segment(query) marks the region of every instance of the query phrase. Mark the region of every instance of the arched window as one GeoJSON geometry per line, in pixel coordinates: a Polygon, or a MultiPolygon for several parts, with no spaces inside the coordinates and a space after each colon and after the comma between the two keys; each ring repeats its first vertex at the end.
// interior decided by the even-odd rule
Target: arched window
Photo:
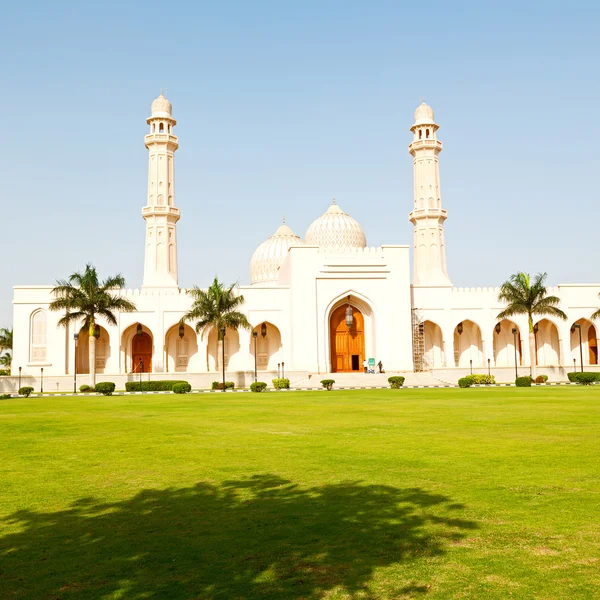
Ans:
{"type": "Polygon", "coordinates": [[[419,130],[419,139],[422,139],[422,130],[419,130]]]}
{"type": "Polygon", "coordinates": [[[164,132],[164,124],[161,122],[159,126],[159,132],[162,133],[164,132]]]}
{"type": "Polygon", "coordinates": [[[152,133],[156,132],[155,131],[155,124],[152,124],[152,133]]]}
{"type": "Polygon", "coordinates": [[[47,355],[47,335],[46,312],[40,308],[32,313],[30,321],[30,350],[29,354],[30,358],[30,362],[45,362],[47,355]]]}
{"type": "Polygon", "coordinates": [[[170,135],[171,131],[171,126],[169,123],[168,128],[168,132],[170,135]]]}
{"type": "Polygon", "coordinates": [[[429,136],[429,129],[426,129],[426,137],[428,140],[429,136]]]}

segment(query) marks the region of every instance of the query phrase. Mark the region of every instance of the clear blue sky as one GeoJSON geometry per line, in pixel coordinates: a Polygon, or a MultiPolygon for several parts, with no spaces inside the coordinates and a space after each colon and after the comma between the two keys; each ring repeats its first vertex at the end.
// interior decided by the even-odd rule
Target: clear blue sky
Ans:
{"type": "Polygon", "coordinates": [[[422,96],[434,107],[444,148],[441,158],[442,201],[449,214],[446,233],[449,272],[455,286],[497,285],[515,270],[548,271],[550,283],[599,281],[598,108],[600,101],[598,28],[600,9],[597,2],[382,2],[334,1],[256,2],[48,2],[5,3],[2,8],[2,143],[0,147],[3,254],[0,282],[0,327],[11,324],[12,284],[51,284],[92,261],[103,276],[122,271],[130,288],[142,284],[144,227],[140,212],[146,198],[147,156],[143,141],[151,101],[163,87],[173,103],[180,145],[176,158],[176,201],[183,214],[178,226],[180,286],[206,285],[216,273],[222,280],[249,283],[248,262],[256,246],[276,230],[282,214],[301,237],[310,223],[326,210],[332,197],[364,227],[369,245],[411,244],[412,164],[407,151],[413,112],[422,96]]]}

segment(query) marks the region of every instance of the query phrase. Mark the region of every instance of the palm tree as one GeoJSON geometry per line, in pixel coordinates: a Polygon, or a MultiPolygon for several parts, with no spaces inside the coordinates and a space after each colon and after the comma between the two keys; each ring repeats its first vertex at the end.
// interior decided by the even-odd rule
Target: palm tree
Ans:
{"type": "MultiPolygon", "coordinates": [[[[591,319],[593,320],[598,319],[600,320],[600,308],[591,315],[591,319]]],[[[598,295],[599,299],[600,297],[600,292],[598,295]]]]}
{"type": "Polygon", "coordinates": [[[181,319],[181,323],[188,321],[195,321],[195,330],[203,336],[208,331],[213,329],[217,331],[222,357],[223,381],[223,392],[225,384],[224,337],[227,327],[236,331],[240,328],[252,329],[245,315],[237,310],[244,304],[244,297],[234,291],[238,284],[233,284],[227,287],[215,277],[213,282],[207,290],[202,290],[196,286],[187,292],[194,298],[191,308],[181,319]]]}
{"type": "Polygon", "coordinates": [[[4,328],[0,328],[0,352],[7,350],[12,350],[13,342],[13,329],[4,328]]]}
{"type": "Polygon", "coordinates": [[[65,311],[65,315],[59,320],[57,324],[67,327],[69,323],[83,321],[83,325],[88,328],[89,338],[89,369],[92,385],[95,385],[96,355],[95,351],[97,318],[102,316],[111,325],[117,325],[115,312],[131,312],[136,310],[135,304],[111,292],[121,289],[125,286],[125,279],[119,274],[108,278],[101,282],[94,266],[88,263],[83,273],[75,272],[66,280],[58,280],[57,285],[52,291],[56,298],[49,306],[50,310],[57,311],[65,311]]]}
{"type": "Polygon", "coordinates": [[[10,352],[6,352],[0,356],[0,367],[7,368],[5,369],[10,369],[12,364],[12,356],[10,352]]]}
{"type": "Polygon", "coordinates": [[[506,303],[507,307],[496,316],[499,321],[516,315],[527,315],[529,327],[530,375],[535,378],[535,352],[534,315],[550,315],[563,320],[567,320],[567,315],[556,306],[561,302],[557,296],[549,296],[545,283],[547,273],[537,274],[532,282],[530,274],[519,272],[510,277],[508,281],[503,283],[498,296],[498,300],[506,303]]]}

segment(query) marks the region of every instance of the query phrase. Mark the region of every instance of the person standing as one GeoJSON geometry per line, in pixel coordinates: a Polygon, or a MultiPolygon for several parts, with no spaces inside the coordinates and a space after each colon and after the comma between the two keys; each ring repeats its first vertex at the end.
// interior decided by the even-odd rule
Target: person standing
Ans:
{"type": "Polygon", "coordinates": [[[368,362],[366,358],[363,362],[363,369],[365,374],[367,374],[368,370],[368,362]]]}
{"type": "Polygon", "coordinates": [[[379,373],[384,373],[383,365],[381,359],[378,363],[379,373]]]}

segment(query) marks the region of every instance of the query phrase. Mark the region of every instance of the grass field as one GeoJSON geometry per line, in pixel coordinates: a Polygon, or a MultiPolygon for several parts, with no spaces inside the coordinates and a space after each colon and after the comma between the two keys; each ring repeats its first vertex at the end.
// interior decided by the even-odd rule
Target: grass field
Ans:
{"type": "Polygon", "coordinates": [[[358,391],[23,399],[0,401],[0,599],[267,599],[528,598],[549,599],[600,598],[600,389],[574,387],[358,391]]]}

